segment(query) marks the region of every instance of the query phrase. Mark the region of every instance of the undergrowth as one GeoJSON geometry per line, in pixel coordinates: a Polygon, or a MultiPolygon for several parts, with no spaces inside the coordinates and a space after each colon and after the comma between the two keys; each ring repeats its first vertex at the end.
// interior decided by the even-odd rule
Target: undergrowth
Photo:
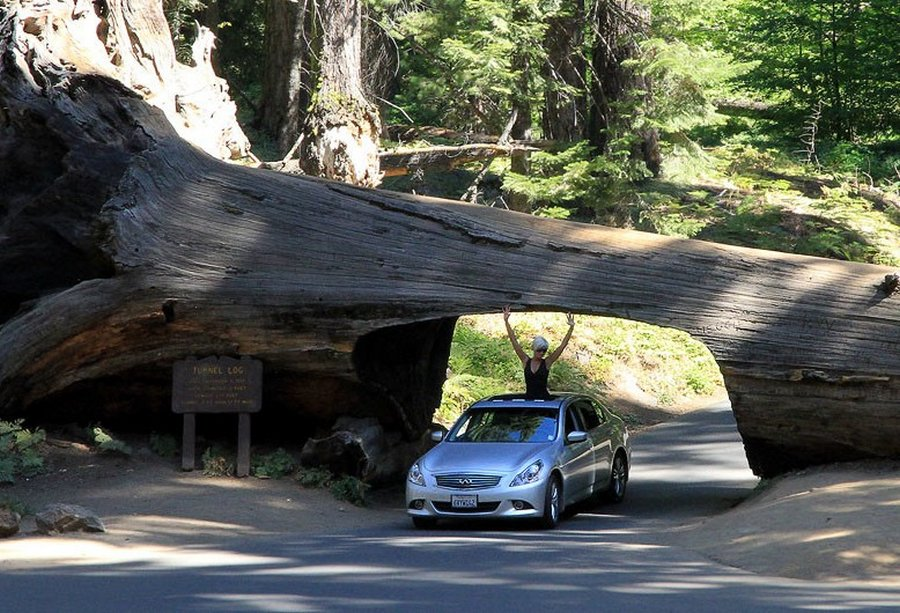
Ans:
{"type": "Polygon", "coordinates": [[[19,478],[28,478],[41,473],[44,469],[44,459],[41,449],[41,445],[46,439],[46,433],[41,429],[29,430],[23,426],[23,419],[11,421],[0,421],[0,483],[13,483],[19,478]]]}
{"type": "Polygon", "coordinates": [[[366,496],[370,486],[358,478],[348,475],[335,475],[325,468],[319,467],[302,467],[296,472],[294,479],[304,488],[327,488],[336,499],[348,502],[357,506],[366,506],[367,502],[366,496]]]}

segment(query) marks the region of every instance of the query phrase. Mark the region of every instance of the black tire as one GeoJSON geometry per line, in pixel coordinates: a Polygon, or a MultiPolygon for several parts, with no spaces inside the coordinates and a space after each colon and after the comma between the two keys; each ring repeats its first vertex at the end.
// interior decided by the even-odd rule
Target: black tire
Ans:
{"type": "Polygon", "coordinates": [[[611,469],[610,479],[606,494],[606,498],[609,502],[616,503],[622,502],[625,496],[626,489],[628,478],[628,467],[626,459],[623,453],[617,453],[613,461],[611,469]]]}
{"type": "Polygon", "coordinates": [[[420,529],[431,529],[437,526],[437,519],[431,517],[427,517],[413,516],[412,521],[415,528],[420,529]]]}
{"type": "Polygon", "coordinates": [[[560,520],[562,509],[562,488],[558,476],[552,475],[548,482],[545,497],[543,515],[540,521],[541,527],[545,529],[552,529],[556,527],[560,520]]]}

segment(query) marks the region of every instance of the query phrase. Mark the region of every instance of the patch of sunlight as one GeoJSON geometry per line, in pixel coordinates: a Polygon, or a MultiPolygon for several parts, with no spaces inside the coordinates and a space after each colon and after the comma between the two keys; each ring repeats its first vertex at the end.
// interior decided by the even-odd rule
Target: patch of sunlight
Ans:
{"type": "Polygon", "coordinates": [[[176,569],[245,566],[257,566],[286,563],[287,559],[278,557],[249,555],[215,549],[128,545],[122,546],[96,541],[73,538],[62,538],[57,536],[0,542],[0,559],[4,560],[4,567],[26,567],[31,568],[43,566],[57,568],[62,565],[79,566],[107,566],[140,563],[151,569],[161,570],[176,569]]]}
{"type": "Polygon", "coordinates": [[[722,587],[718,583],[701,581],[687,580],[683,580],[675,582],[650,582],[636,583],[631,585],[610,587],[605,588],[607,591],[628,594],[639,594],[648,595],[655,594],[659,595],[664,594],[676,594],[687,591],[715,589],[722,587]]]}
{"type": "Polygon", "coordinates": [[[348,576],[359,577],[363,575],[392,575],[402,573],[402,569],[395,567],[387,567],[370,565],[366,566],[353,564],[325,564],[321,565],[296,566],[274,569],[261,569],[252,571],[246,574],[290,576],[325,576],[329,577],[348,576]]]}
{"type": "Polygon", "coordinates": [[[194,535],[202,531],[226,531],[230,532],[241,531],[260,532],[256,528],[239,524],[197,519],[189,519],[166,516],[152,515],[130,515],[126,516],[113,516],[104,521],[110,524],[120,521],[134,527],[134,530],[124,530],[117,527],[116,533],[125,535],[143,533],[162,533],[184,535],[194,535]]]}
{"type": "Polygon", "coordinates": [[[854,535],[856,531],[850,530],[832,530],[830,531],[823,531],[815,533],[800,539],[799,542],[804,543],[808,543],[844,538],[854,535]]]}
{"type": "Polygon", "coordinates": [[[331,598],[324,602],[322,598],[316,598],[294,594],[232,594],[212,593],[196,595],[199,599],[223,604],[231,611],[241,610],[271,613],[313,613],[340,610],[347,610],[358,607],[365,608],[389,609],[402,607],[402,602],[367,598],[331,598]]]}
{"type": "Polygon", "coordinates": [[[850,561],[859,561],[892,567],[900,573],[900,551],[893,553],[874,547],[861,547],[855,550],[841,552],[837,557],[850,561]]]}
{"type": "Polygon", "coordinates": [[[327,609],[305,601],[309,600],[301,596],[288,594],[198,594],[197,598],[202,600],[225,604],[229,610],[235,610],[260,611],[274,613],[316,613],[327,609]]]}
{"type": "Polygon", "coordinates": [[[567,592],[586,591],[587,588],[579,586],[562,584],[556,583],[552,584],[538,583],[528,583],[520,586],[518,589],[529,591],[544,591],[553,593],[556,592],[567,592]]]}

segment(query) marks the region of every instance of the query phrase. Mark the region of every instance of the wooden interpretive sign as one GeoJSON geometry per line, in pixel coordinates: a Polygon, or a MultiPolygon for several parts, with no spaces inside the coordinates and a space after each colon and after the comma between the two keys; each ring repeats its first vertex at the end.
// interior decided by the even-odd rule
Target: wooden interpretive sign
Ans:
{"type": "Polygon", "coordinates": [[[237,476],[249,476],[250,422],[250,414],[261,410],[262,400],[262,362],[245,357],[240,359],[213,356],[201,359],[189,359],[174,363],[173,368],[173,384],[172,407],[173,412],[184,415],[182,455],[182,470],[193,470],[195,462],[195,443],[196,433],[195,414],[200,413],[239,413],[237,472],[237,476]]]}

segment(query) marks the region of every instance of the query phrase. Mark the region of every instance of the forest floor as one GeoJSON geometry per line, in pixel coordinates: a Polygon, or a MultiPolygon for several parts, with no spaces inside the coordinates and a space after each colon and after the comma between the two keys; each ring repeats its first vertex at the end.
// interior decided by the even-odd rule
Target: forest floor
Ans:
{"type": "MultiPolygon", "coordinates": [[[[33,517],[25,516],[20,534],[0,541],[0,571],[51,563],[86,563],[128,559],[154,551],[181,551],[188,546],[226,546],[230,540],[293,533],[335,533],[379,525],[406,525],[402,486],[373,491],[365,508],[336,500],[328,489],[303,489],[292,479],[210,477],[201,471],[181,472],[179,459],[162,458],[145,447],[136,446],[130,457],[102,454],[81,443],[54,437],[48,438],[47,473],[0,489],[0,501],[15,501],[33,514],[47,503],[59,502],[82,505],[98,514],[107,527],[106,534],[82,534],[45,537],[36,534],[33,517]]],[[[864,580],[900,587],[900,462],[867,462],[810,469],[772,480],[731,511],[659,536],[660,542],[694,550],[724,564],[767,575],[824,580],[864,580]]],[[[691,408],[665,409],[647,406],[641,397],[621,398],[622,405],[634,418],[651,424],[691,408]]]]}

